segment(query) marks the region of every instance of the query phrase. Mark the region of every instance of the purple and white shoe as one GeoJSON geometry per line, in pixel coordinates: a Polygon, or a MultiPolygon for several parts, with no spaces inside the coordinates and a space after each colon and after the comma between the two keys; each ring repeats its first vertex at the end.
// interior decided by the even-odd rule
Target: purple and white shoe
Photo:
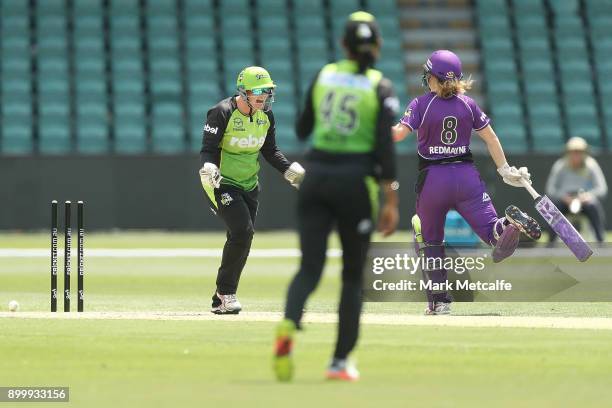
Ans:
{"type": "Polygon", "coordinates": [[[425,311],[425,315],[447,315],[451,314],[451,303],[449,302],[432,302],[425,311]]]}
{"type": "Polygon", "coordinates": [[[541,236],[542,231],[540,226],[536,220],[531,217],[527,214],[523,212],[517,207],[513,205],[511,205],[506,208],[505,213],[505,217],[507,221],[511,224],[515,226],[524,234],[530,238],[534,240],[538,240],[541,236]]]}

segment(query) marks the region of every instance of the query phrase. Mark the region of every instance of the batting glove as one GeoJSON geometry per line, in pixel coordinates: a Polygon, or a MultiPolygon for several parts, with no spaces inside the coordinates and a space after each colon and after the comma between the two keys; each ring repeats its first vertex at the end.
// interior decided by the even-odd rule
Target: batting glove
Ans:
{"type": "Polygon", "coordinates": [[[222,178],[218,167],[214,163],[206,162],[203,167],[199,170],[199,174],[201,179],[202,184],[206,186],[215,188],[219,188],[222,178]]]}
{"type": "Polygon", "coordinates": [[[305,174],[305,169],[297,162],[293,162],[288,169],[284,172],[284,177],[291,185],[297,189],[299,189],[299,186],[303,179],[305,174]]]}
{"type": "Polygon", "coordinates": [[[513,166],[509,166],[506,162],[503,166],[497,169],[498,172],[503,179],[506,184],[516,187],[524,187],[520,180],[524,180],[531,184],[530,174],[528,171],[527,167],[522,167],[519,169],[513,166]]]}

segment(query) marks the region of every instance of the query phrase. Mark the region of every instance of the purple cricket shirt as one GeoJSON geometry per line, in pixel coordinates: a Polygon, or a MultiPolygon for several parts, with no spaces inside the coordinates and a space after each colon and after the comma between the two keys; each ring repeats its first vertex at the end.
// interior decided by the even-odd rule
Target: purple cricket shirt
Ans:
{"type": "Polygon", "coordinates": [[[436,160],[460,156],[470,152],[470,142],[472,130],[478,131],[489,125],[490,120],[471,97],[461,94],[445,99],[438,97],[433,91],[413,99],[408,106],[400,122],[417,132],[418,148],[418,154],[425,159],[436,160]]]}

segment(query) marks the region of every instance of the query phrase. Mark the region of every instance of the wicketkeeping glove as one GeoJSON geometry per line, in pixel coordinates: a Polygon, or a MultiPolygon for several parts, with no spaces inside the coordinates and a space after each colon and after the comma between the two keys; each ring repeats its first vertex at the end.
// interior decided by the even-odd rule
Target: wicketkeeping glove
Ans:
{"type": "Polygon", "coordinates": [[[203,167],[199,170],[199,174],[203,185],[215,188],[219,188],[222,178],[218,167],[214,163],[206,162],[203,167]]]}
{"type": "Polygon", "coordinates": [[[524,180],[531,184],[531,176],[529,172],[527,167],[522,167],[518,169],[514,166],[510,167],[508,163],[506,163],[501,167],[497,169],[497,170],[500,175],[505,183],[515,187],[523,187],[521,180],[524,180]]]}
{"type": "Polygon", "coordinates": [[[297,162],[293,162],[288,169],[284,172],[284,177],[293,187],[298,188],[304,177],[305,173],[305,169],[297,162]]]}

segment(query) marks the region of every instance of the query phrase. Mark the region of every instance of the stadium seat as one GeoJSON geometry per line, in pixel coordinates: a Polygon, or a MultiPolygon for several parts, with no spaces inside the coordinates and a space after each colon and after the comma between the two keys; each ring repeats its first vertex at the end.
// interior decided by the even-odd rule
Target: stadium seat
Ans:
{"type": "Polygon", "coordinates": [[[512,0],[512,4],[514,8],[516,13],[520,16],[535,15],[544,15],[545,12],[544,7],[542,0],[512,0]]]}
{"type": "Polygon", "coordinates": [[[145,120],[143,104],[122,103],[120,104],[115,104],[114,129],[115,149],[118,153],[131,154],[138,154],[147,152],[147,142],[145,134],[145,120]]]}
{"type": "Polygon", "coordinates": [[[578,13],[580,7],[579,0],[564,0],[562,1],[553,1],[549,2],[550,7],[552,8],[553,12],[556,16],[572,16],[578,13]]]}
{"type": "Polygon", "coordinates": [[[561,128],[558,124],[542,124],[532,123],[531,130],[533,137],[533,146],[536,151],[545,152],[558,152],[563,145],[564,141],[563,136],[563,132],[561,128]]]}
{"type": "Polygon", "coordinates": [[[153,151],[157,153],[178,153],[184,151],[185,147],[184,142],[184,131],[182,123],[182,107],[178,104],[160,103],[153,106],[152,140],[153,144],[153,151]]]}
{"type": "Polygon", "coordinates": [[[479,23],[479,31],[481,36],[488,39],[495,38],[511,38],[511,31],[508,19],[506,15],[494,15],[483,17],[479,23]]]}

